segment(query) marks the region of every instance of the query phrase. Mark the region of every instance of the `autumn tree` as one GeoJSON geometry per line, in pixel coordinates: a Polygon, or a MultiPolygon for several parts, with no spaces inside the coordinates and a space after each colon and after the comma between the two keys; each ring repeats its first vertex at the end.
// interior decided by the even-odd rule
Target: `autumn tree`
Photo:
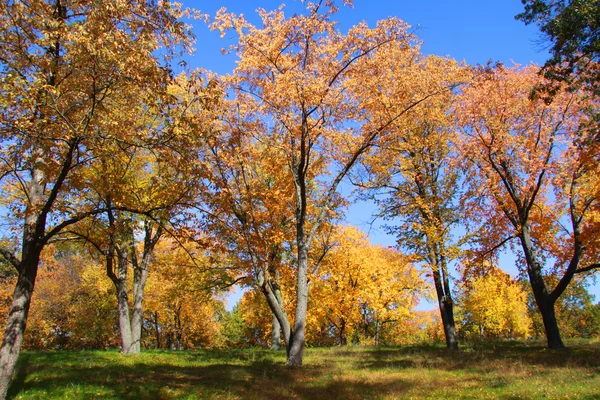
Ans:
{"type": "MultiPolygon", "coordinates": [[[[281,162],[283,155],[271,140],[255,141],[253,133],[262,129],[260,121],[249,120],[243,105],[236,100],[222,103],[222,117],[224,121],[214,138],[208,141],[206,159],[209,166],[206,171],[207,181],[212,183],[197,199],[203,211],[200,225],[218,251],[228,253],[236,276],[236,281],[261,291],[266,298],[283,305],[284,299],[280,284],[280,277],[289,267],[285,255],[289,252],[291,235],[293,227],[293,217],[290,212],[293,206],[289,179],[285,179],[286,175],[285,165],[281,162]]],[[[289,339],[289,323],[287,315],[282,313],[279,318],[272,317],[272,347],[279,348],[281,331],[285,342],[289,339]]]]}
{"type": "Polygon", "coordinates": [[[479,241],[483,254],[497,250],[505,243],[512,243],[520,248],[521,263],[526,271],[543,322],[549,348],[564,348],[556,319],[555,304],[576,274],[585,273],[598,267],[596,233],[599,226],[594,212],[597,208],[598,164],[591,158],[579,138],[585,137],[585,103],[577,91],[560,91],[550,103],[538,98],[530,99],[529,92],[541,82],[536,66],[507,68],[499,66],[488,74],[481,76],[464,90],[455,111],[462,135],[459,142],[462,158],[468,169],[467,181],[470,186],[464,199],[464,214],[471,222],[470,229],[479,241]]]}
{"type": "Polygon", "coordinates": [[[46,247],[42,253],[36,287],[28,320],[28,328],[25,334],[23,346],[27,349],[47,350],[52,349],[103,349],[115,346],[118,335],[114,323],[117,311],[115,298],[110,280],[104,276],[100,267],[85,249],[68,242],[57,242],[46,247]]]}
{"type": "Polygon", "coordinates": [[[308,333],[309,338],[317,336],[319,331],[327,333],[333,331],[336,336],[334,343],[345,345],[353,338],[378,345],[381,334],[386,326],[396,323],[400,324],[408,319],[409,314],[418,303],[418,299],[423,288],[419,273],[410,262],[409,258],[392,249],[371,245],[365,234],[353,227],[337,226],[331,238],[331,248],[321,261],[319,266],[311,276],[313,297],[309,319],[312,328],[308,333]]]}
{"type": "MultiPolygon", "coordinates": [[[[387,227],[388,231],[397,237],[397,246],[414,255],[431,273],[434,284],[448,348],[458,350],[449,266],[458,254],[458,248],[452,241],[452,231],[459,221],[457,210],[458,183],[460,178],[459,169],[454,166],[454,155],[451,143],[455,128],[449,113],[454,95],[448,91],[424,101],[424,107],[410,113],[411,119],[396,127],[394,133],[380,142],[377,148],[362,164],[363,168],[358,174],[354,183],[366,191],[364,195],[377,203],[380,210],[378,215],[396,224],[387,227]]],[[[428,78],[418,82],[424,87],[423,91],[434,90],[441,81],[454,79],[457,85],[466,78],[466,74],[454,60],[431,56],[422,59],[422,68],[428,72],[428,78]]]]}
{"type": "Polygon", "coordinates": [[[518,280],[514,280],[507,274],[495,266],[488,266],[483,275],[476,275],[469,278],[463,285],[459,302],[463,318],[461,330],[467,331],[472,327],[476,329],[473,334],[478,335],[481,339],[502,337],[511,339],[520,338],[526,338],[531,334],[532,322],[528,314],[527,303],[527,292],[518,280]]]}
{"type": "Polygon", "coordinates": [[[144,316],[145,336],[144,342],[149,347],[173,349],[179,350],[183,349],[215,347],[221,346],[224,342],[217,314],[223,312],[222,291],[227,288],[228,270],[221,268],[223,263],[217,264],[214,259],[207,254],[203,248],[193,241],[182,241],[167,237],[156,245],[147,286],[148,286],[144,316]]]}
{"type": "MultiPolygon", "coordinates": [[[[412,82],[421,78],[418,66],[413,61],[418,53],[417,41],[404,22],[394,18],[380,21],[372,29],[362,22],[345,33],[340,32],[332,18],[337,8],[332,2],[307,3],[307,13],[286,18],[283,9],[270,12],[259,10],[263,28],[254,27],[241,16],[229,14],[222,10],[218,13],[214,27],[224,32],[231,29],[239,34],[239,42],[234,48],[240,59],[232,75],[227,78],[229,86],[244,105],[260,115],[265,129],[255,133],[259,139],[269,137],[280,154],[291,184],[289,194],[293,199],[294,243],[296,282],[294,326],[290,328],[290,339],[287,345],[287,365],[301,365],[305,338],[308,292],[309,252],[317,234],[338,194],[339,185],[360,158],[395,124],[425,99],[448,88],[444,82],[426,92],[416,89],[412,82]],[[404,69],[407,73],[391,75],[385,71],[404,69]]],[[[280,305],[274,301],[268,302],[282,324],[280,305]]]]}
{"type": "Polygon", "coordinates": [[[3,1],[0,6],[0,56],[2,88],[0,92],[0,135],[2,142],[2,169],[3,198],[13,218],[21,221],[22,243],[19,255],[2,248],[2,253],[19,272],[0,356],[0,399],[5,397],[22,342],[41,251],[50,239],[66,228],[105,207],[91,201],[81,201],[83,175],[89,166],[110,155],[102,152],[106,143],[116,140],[135,141],[131,129],[119,129],[129,103],[123,94],[137,93],[143,88],[148,104],[157,102],[169,77],[169,60],[177,46],[189,47],[191,41],[188,28],[178,20],[181,11],[169,2],[150,3],[137,1],[90,3],[53,0],[28,3],[16,1],[3,1]],[[166,57],[158,56],[158,49],[166,57]]]}

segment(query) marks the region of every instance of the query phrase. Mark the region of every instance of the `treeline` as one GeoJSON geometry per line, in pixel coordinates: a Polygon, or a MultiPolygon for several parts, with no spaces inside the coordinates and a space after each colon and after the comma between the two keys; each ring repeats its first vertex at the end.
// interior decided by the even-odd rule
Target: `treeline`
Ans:
{"type": "MultiPolygon", "coordinates": [[[[141,339],[141,347],[145,349],[187,350],[258,346],[281,347],[283,342],[273,343],[273,316],[261,293],[249,289],[230,312],[225,309],[224,292],[210,283],[209,274],[198,272],[198,266],[185,261],[187,257],[175,243],[166,240],[157,247],[146,291],[141,339]],[[190,287],[189,275],[195,276],[190,287]]],[[[413,276],[407,276],[403,285],[414,285],[399,301],[395,290],[386,290],[388,299],[395,299],[395,305],[379,295],[373,297],[373,287],[379,288],[382,282],[375,282],[363,272],[370,271],[387,277],[402,268],[388,264],[389,270],[361,268],[365,263],[347,266],[357,260],[347,256],[349,242],[368,257],[377,251],[390,252],[394,258],[403,258],[391,250],[369,245],[364,236],[352,227],[342,233],[362,240],[362,247],[348,239],[334,257],[346,265],[347,279],[344,285],[343,273],[329,269],[336,267],[327,261],[321,266],[321,273],[334,274],[340,283],[334,287],[326,280],[312,292],[315,300],[310,302],[311,317],[307,340],[308,346],[367,345],[393,345],[443,342],[445,338],[438,310],[418,311],[413,307],[428,296],[426,283],[419,278],[416,270],[411,270],[413,276]]],[[[114,286],[97,260],[79,248],[50,246],[44,253],[23,344],[26,350],[44,350],[122,349],[119,333],[116,292],[114,286]]],[[[457,337],[466,341],[514,339],[527,340],[544,338],[543,326],[525,282],[513,280],[499,269],[494,269],[490,275],[475,279],[466,287],[457,288],[457,337]]],[[[600,336],[600,304],[593,304],[593,297],[580,282],[570,287],[557,306],[558,325],[565,338],[591,338],[600,336]]],[[[13,271],[8,267],[0,287],[1,315],[6,318],[15,279],[13,271]]],[[[205,259],[204,269],[210,270],[210,263],[205,259]]]]}
{"type": "Polygon", "coordinates": [[[233,73],[222,76],[203,70],[187,70],[180,57],[193,49],[194,36],[182,19],[203,16],[166,1],[66,2],[57,0],[26,3],[3,0],[0,15],[0,171],[5,239],[0,250],[6,265],[6,325],[0,356],[0,398],[5,396],[22,344],[38,348],[119,346],[124,354],[137,354],[143,346],[185,348],[253,343],[285,347],[288,366],[301,366],[304,345],[403,343],[413,338],[433,337],[438,326],[432,317],[414,312],[418,299],[428,292],[438,303],[443,336],[449,349],[458,349],[461,337],[529,337],[542,332],[550,348],[564,348],[563,337],[576,331],[589,336],[582,321],[596,322],[596,309],[581,290],[585,277],[598,268],[600,193],[597,80],[589,79],[597,69],[595,53],[583,53],[569,69],[534,66],[468,66],[447,57],[421,54],[419,40],[404,22],[393,16],[370,27],[363,22],[342,33],[335,19],[337,8],[333,2],[306,3],[306,12],[287,17],[283,10],[259,11],[262,27],[221,9],[212,19],[211,28],[240,39],[231,49],[239,58],[233,73]],[[371,245],[363,233],[340,222],[351,197],[340,194],[343,181],[355,185],[358,196],[374,201],[399,245],[394,250],[371,245]],[[516,252],[522,277],[517,283],[497,268],[498,253],[509,247],[516,252]],[[224,312],[222,293],[235,284],[249,289],[235,313],[224,312]],[[461,277],[451,276],[455,266],[461,277]]]}

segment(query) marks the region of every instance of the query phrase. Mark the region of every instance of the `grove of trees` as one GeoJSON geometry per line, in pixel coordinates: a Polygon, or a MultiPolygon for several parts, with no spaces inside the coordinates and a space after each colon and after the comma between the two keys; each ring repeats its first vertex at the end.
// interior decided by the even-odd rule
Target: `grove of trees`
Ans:
{"type": "Polygon", "coordinates": [[[285,349],[288,366],[302,366],[305,345],[392,344],[444,339],[448,348],[457,351],[461,340],[544,337],[549,348],[564,348],[563,337],[599,335],[600,314],[585,288],[585,278],[600,266],[600,167],[597,76],[598,43],[585,26],[599,22],[597,3],[579,2],[597,19],[580,21],[584,34],[568,31],[567,22],[581,17],[578,11],[526,0],[523,21],[539,23],[555,44],[553,59],[545,66],[472,66],[444,57],[422,54],[419,39],[405,22],[392,16],[371,27],[362,22],[343,32],[336,21],[337,5],[331,0],[305,3],[305,12],[287,16],[284,8],[258,11],[260,26],[223,9],[211,18],[210,28],[238,38],[228,51],[237,55],[237,66],[227,75],[187,68],[180,57],[193,51],[194,38],[190,22],[205,17],[168,1],[1,0],[0,7],[0,184],[3,227],[0,297],[5,328],[0,354],[0,398],[5,398],[21,348],[41,349],[120,348],[124,354],[137,354],[144,348],[179,349],[261,345],[285,349]],[[341,188],[352,183],[358,197],[373,201],[398,245],[391,249],[373,244],[362,230],[344,223],[345,209],[354,198],[341,188]],[[509,248],[516,254],[520,277],[510,277],[498,267],[499,254],[509,248]],[[245,292],[234,310],[225,310],[225,297],[234,285],[245,292]],[[435,299],[440,310],[427,313],[416,308],[422,298],[435,299]]]}

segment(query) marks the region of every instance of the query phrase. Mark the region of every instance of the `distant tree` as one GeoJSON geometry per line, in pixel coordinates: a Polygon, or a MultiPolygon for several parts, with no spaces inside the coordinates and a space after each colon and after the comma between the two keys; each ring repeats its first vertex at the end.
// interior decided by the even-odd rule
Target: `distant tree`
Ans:
{"type": "Polygon", "coordinates": [[[532,325],[527,306],[527,292],[519,282],[512,280],[510,276],[496,267],[490,266],[485,269],[485,274],[472,277],[463,285],[462,295],[459,302],[463,316],[462,329],[469,331],[469,325],[476,329],[471,329],[471,334],[475,334],[482,338],[527,338],[530,334],[532,325]]]}
{"type": "Polygon", "coordinates": [[[354,340],[363,343],[379,344],[382,333],[389,325],[402,323],[408,319],[410,314],[416,305],[423,289],[423,283],[417,270],[408,257],[396,250],[371,244],[365,234],[355,227],[347,226],[339,226],[334,229],[331,239],[331,248],[311,277],[313,296],[310,302],[312,312],[309,319],[311,327],[308,333],[309,338],[318,338],[320,331],[335,336],[332,342],[338,345],[345,345],[354,340]]]}
{"type": "Polygon", "coordinates": [[[175,349],[218,347],[222,344],[221,329],[219,322],[219,315],[223,310],[223,305],[218,295],[227,279],[228,272],[221,269],[197,243],[178,241],[168,237],[156,244],[151,267],[151,272],[148,276],[144,318],[145,335],[144,342],[148,347],[175,349]]]}
{"type": "Polygon", "coordinates": [[[220,335],[222,339],[221,346],[228,348],[244,346],[246,342],[243,333],[243,320],[237,303],[236,305],[231,311],[227,311],[224,306],[217,311],[217,318],[220,328],[220,335]]]}
{"type": "MultiPolygon", "coordinates": [[[[56,243],[48,246],[42,253],[38,279],[28,320],[28,329],[25,334],[23,347],[27,349],[45,350],[54,349],[103,349],[116,346],[118,342],[118,335],[114,322],[117,316],[116,302],[112,285],[102,269],[86,251],[69,243],[56,243]]],[[[4,299],[4,290],[14,286],[14,282],[2,283],[2,295],[4,299]]]]}

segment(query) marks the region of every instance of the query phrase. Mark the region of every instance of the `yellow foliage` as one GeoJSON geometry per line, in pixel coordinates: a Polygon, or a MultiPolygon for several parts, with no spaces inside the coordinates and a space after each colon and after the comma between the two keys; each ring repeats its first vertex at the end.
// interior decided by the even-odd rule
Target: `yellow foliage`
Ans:
{"type": "Polygon", "coordinates": [[[409,261],[407,257],[392,249],[370,244],[366,235],[355,227],[337,227],[332,238],[333,247],[323,260],[311,281],[311,293],[307,335],[310,340],[317,342],[327,342],[326,338],[333,330],[333,342],[344,344],[353,339],[362,343],[379,340],[382,331],[391,323],[400,324],[408,319],[418,300],[424,285],[417,270],[409,261]]]}
{"type": "Polygon", "coordinates": [[[478,331],[473,333],[485,337],[526,338],[532,333],[532,323],[527,306],[527,292],[519,282],[511,280],[510,276],[496,267],[489,267],[484,275],[475,276],[462,288],[466,291],[460,304],[461,310],[465,315],[464,325],[474,324],[478,331]]]}
{"type": "Polygon", "coordinates": [[[220,345],[220,329],[216,314],[221,302],[215,295],[218,287],[219,279],[224,277],[218,267],[210,264],[210,260],[203,253],[202,249],[192,243],[183,243],[184,247],[172,240],[164,239],[157,244],[151,270],[147,282],[144,308],[146,323],[152,327],[145,337],[145,345],[149,347],[180,349],[185,348],[206,348],[220,345]]]}

